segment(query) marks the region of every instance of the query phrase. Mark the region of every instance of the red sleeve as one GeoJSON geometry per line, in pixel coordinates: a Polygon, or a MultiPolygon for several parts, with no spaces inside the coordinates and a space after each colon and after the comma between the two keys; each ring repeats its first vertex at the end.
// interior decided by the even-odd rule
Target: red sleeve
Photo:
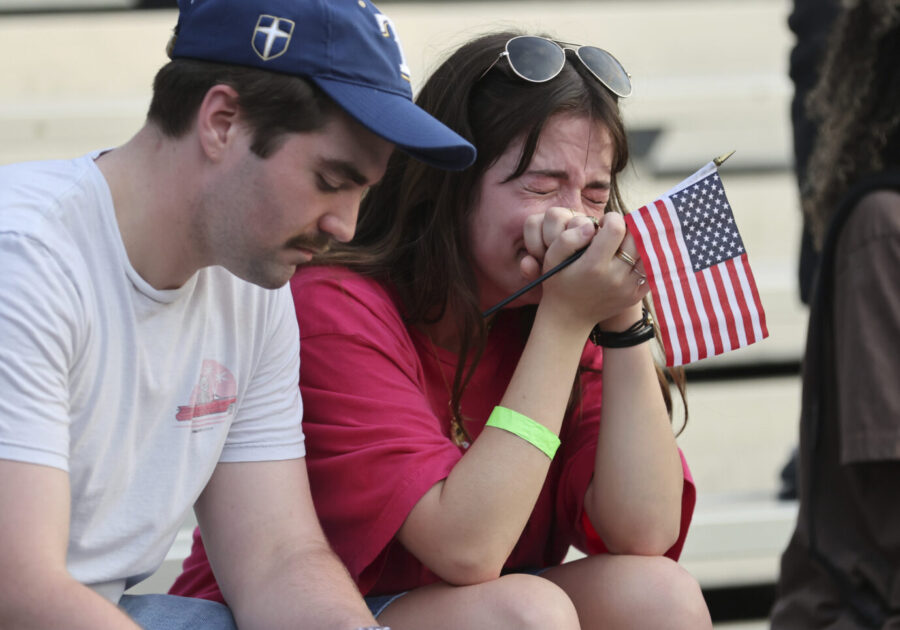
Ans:
{"type": "Polygon", "coordinates": [[[447,438],[429,403],[422,366],[412,340],[390,295],[378,284],[340,269],[311,269],[300,272],[292,282],[301,334],[301,388],[304,405],[304,428],[311,488],[319,517],[330,542],[364,593],[375,583],[385,556],[384,552],[409,513],[426,491],[447,476],[462,454],[447,438]]]}

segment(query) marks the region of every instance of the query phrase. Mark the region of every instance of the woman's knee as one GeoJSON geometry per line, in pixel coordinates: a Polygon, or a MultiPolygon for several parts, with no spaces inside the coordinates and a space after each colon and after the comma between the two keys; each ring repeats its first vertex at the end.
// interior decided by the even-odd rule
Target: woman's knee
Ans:
{"type": "Polygon", "coordinates": [[[647,591],[647,605],[654,609],[655,616],[669,620],[667,627],[678,628],[687,628],[701,630],[712,627],[709,611],[699,585],[695,578],[676,562],[664,557],[650,558],[648,583],[655,585],[647,591]]]}
{"type": "Polygon", "coordinates": [[[496,609],[496,613],[508,623],[508,627],[526,630],[551,628],[563,630],[576,630],[580,629],[577,613],[572,601],[562,588],[542,577],[526,574],[508,574],[494,581],[491,593],[487,594],[496,609]]]}
{"type": "Polygon", "coordinates": [[[657,556],[600,555],[589,557],[559,566],[547,572],[546,576],[562,587],[569,595],[582,619],[584,628],[625,629],[673,629],[708,630],[712,627],[709,614],[698,583],[692,576],[671,559],[657,556]]]}

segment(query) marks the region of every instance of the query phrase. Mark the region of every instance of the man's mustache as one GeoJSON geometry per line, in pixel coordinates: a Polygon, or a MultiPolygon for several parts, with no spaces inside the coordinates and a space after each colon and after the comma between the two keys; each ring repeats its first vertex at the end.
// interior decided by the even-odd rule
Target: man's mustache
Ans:
{"type": "Polygon", "coordinates": [[[287,243],[287,247],[294,248],[304,249],[312,252],[316,255],[320,255],[328,251],[331,247],[334,241],[330,235],[321,233],[314,236],[302,235],[290,239],[287,243]]]}

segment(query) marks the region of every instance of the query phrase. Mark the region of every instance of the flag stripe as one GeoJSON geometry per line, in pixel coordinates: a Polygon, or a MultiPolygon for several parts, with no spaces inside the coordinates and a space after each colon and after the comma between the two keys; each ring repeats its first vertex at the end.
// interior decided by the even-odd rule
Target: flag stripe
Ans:
{"type": "Polygon", "coordinates": [[[655,250],[651,247],[647,247],[646,243],[650,240],[649,227],[646,222],[646,206],[626,216],[626,225],[632,230],[638,252],[645,262],[644,268],[650,284],[654,305],[656,320],[659,327],[664,349],[666,366],[674,366],[673,337],[668,325],[668,315],[669,305],[663,284],[656,281],[657,272],[659,266],[655,250]]]}
{"type": "Polygon", "coordinates": [[[749,343],[756,341],[754,326],[754,322],[747,304],[747,296],[744,285],[738,271],[737,265],[735,259],[727,260],[727,266],[732,283],[735,288],[736,298],[739,307],[744,329],[749,343]]]}
{"type": "Polygon", "coordinates": [[[684,264],[683,240],[680,236],[677,222],[672,221],[674,210],[665,198],[654,203],[668,245],[666,252],[669,258],[673,258],[675,262],[670,265],[671,272],[669,278],[672,283],[673,289],[677,299],[678,314],[683,324],[678,326],[679,338],[683,348],[681,365],[700,359],[700,353],[695,336],[691,334],[694,326],[694,315],[691,311],[691,303],[689,287],[683,281],[685,270],[690,268],[690,262],[684,264]]]}
{"type": "Polygon", "coordinates": [[[742,283],[745,288],[745,292],[749,292],[750,298],[748,301],[752,307],[750,311],[754,321],[754,331],[756,336],[755,341],[759,341],[768,336],[768,332],[765,321],[765,316],[754,279],[749,264],[749,259],[745,253],[740,258],[739,272],[742,278],[742,283]]]}
{"type": "Polygon", "coordinates": [[[723,315],[726,325],[727,335],[729,350],[740,347],[737,331],[733,316],[733,312],[730,308],[728,297],[728,293],[724,284],[720,268],[717,266],[709,268],[716,288],[717,300],[719,304],[723,309],[723,315]],[[725,311],[725,307],[728,307],[728,312],[725,311]]]}
{"type": "Polygon", "coordinates": [[[712,270],[707,267],[700,275],[703,279],[705,285],[709,291],[711,304],[712,304],[714,319],[717,329],[717,347],[722,347],[722,352],[726,352],[735,348],[732,344],[728,327],[728,322],[722,307],[722,303],[712,270]]]}
{"type": "Polygon", "coordinates": [[[728,304],[731,310],[730,315],[734,322],[738,337],[738,348],[748,344],[745,324],[741,312],[741,307],[738,302],[738,298],[731,274],[733,267],[732,263],[730,270],[728,264],[733,262],[729,260],[726,264],[718,265],[720,270],[723,283],[726,289],[728,304]]]}
{"type": "Polygon", "coordinates": [[[673,347],[673,358],[678,366],[688,361],[684,354],[689,353],[686,336],[684,331],[685,325],[681,314],[683,299],[672,279],[675,272],[671,263],[671,248],[662,244],[664,240],[668,246],[668,239],[666,233],[667,226],[663,222],[659,207],[663,202],[657,201],[646,210],[651,222],[650,238],[653,249],[657,254],[659,269],[657,277],[662,279],[667,297],[666,303],[668,307],[664,313],[669,322],[673,347]]]}
{"type": "Polygon", "coordinates": [[[663,272],[668,292],[674,297],[675,301],[673,311],[673,325],[680,347],[681,361],[678,365],[690,362],[695,354],[696,350],[687,334],[687,324],[689,318],[680,281],[676,282],[679,275],[683,273],[683,265],[679,266],[672,253],[677,251],[677,242],[673,242],[672,237],[674,230],[665,202],[658,199],[648,210],[657,226],[660,242],[665,239],[665,247],[660,248],[666,263],[666,268],[663,272]]]}
{"type": "Polygon", "coordinates": [[[702,306],[702,310],[697,314],[705,324],[704,332],[706,336],[706,340],[707,356],[722,354],[723,348],[720,336],[720,328],[717,318],[710,317],[710,313],[715,314],[713,303],[710,298],[710,292],[706,275],[702,273],[698,274],[691,273],[689,276],[691,280],[696,286],[695,295],[699,296],[699,301],[702,306]],[[708,351],[711,347],[713,352],[708,351]]]}
{"type": "Polygon", "coordinates": [[[669,242],[673,254],[678,260],[678,279],[680,283],[680,292],[685,296],[686,318],[690,325],[685,327],[690,346],[690,356],[688,362],[692,362],[709,356],[708,348],[710,343],[708,319],[702,311],[698,312],[697,305],[700,297],[694,273],[692,273],[691,263],[680,225],[677,221],[677,214],[669,199],[665,199],[657,204],[663,203],[666,215],[665,219],[670,237],[669,242]],[[676,218],[675,222],[671,221],[672,217],[676,218]]]}
{"type": "Polygon", "coordinates": [[[649,266],[652,277],[648,277],[653,289],[653,298],[662,337],[665,343],[667,365],[673,365],[681,361],[681,350],[674,327],[670,324],[673,320],[670,301],[665,282],[659,281],[663,274],[657,250],[653,246],[652,232],[656,226],[648,222],[649,217],[646,208],[639,215],[645,238],[645,242],[649,242],[651,246],[647,249],[649,266]]]}

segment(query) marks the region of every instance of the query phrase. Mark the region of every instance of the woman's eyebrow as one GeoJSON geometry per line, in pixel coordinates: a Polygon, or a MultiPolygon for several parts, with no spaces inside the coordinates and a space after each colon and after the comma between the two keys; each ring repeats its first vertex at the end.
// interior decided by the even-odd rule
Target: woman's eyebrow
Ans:
{"type": "Polygon", "coordinates": [[[563,180],[568,180],[569,178],[568,173],[563,170],[541,169],[533,170],[526,171],[525,175],[534,175],[548,177],[563,180]]]}
{"type": "MultiPolygon", "coordinates": [[[[537,169],[526,171],[525,175],[533,175],[553,178],[563,181],[569,181],[569,176],[567,172],[563,170],[545,169],[537,169]]],[[[610,181],[606,179],[597,179],[586,183],[585,188],[606,189],[610,188],[610,181]]]]}

